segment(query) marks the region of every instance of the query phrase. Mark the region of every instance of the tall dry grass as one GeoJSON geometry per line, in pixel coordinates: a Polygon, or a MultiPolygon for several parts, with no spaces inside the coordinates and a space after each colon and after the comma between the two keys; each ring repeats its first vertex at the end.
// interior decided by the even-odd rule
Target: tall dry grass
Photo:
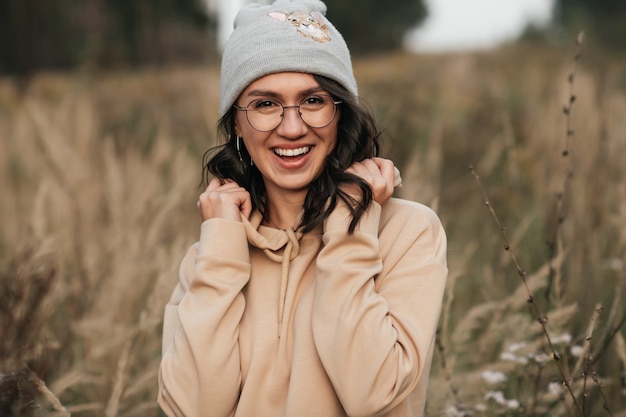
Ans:
{"type": "MultiPolygon", "coordinates": [[[[52,307],[31,326],[20,326],[16,331],[30,334],[38,331],[42,343],[50,347],[15,365],[17,370],[41,368],[40,375],[69,413],[81,415],[126,416],[156,414],[155,395],[156,367],[160,354],[159,336],[163,304],[171,290],[181,253],[194,238],[196,218],[193,208],[199,179],[198,154],[211,140],[203,135],[214,125],[208,103],[214,102],[216,95],[211,83],[211,73],[179,70],[162,73],[110,75],[96,81],[64,75],[40,75],[22,96],[8,79],[2,83],[2,115],[0,119],[2,170],[0,181],[5,194],[0,207],[3,222],[0,243],[5,260],[20,253],[22,247],[34,247],[37,253],[53,257],[60,264],[54,284],[41,298],[52,307]]],[[[12,280],[6,278],[2,284],[3,293],[12,280]]],[[[3,333],[14,330],[9,322],[3,333]]],[[[22,286],[30,285],[30,280],[22,279],[22,286]]]]}
{"type": "MultiPolygon", "coordinates": [[[[576,101],[570,118],[574,134],[568,158],[562,156],[566,124],[563,109],[570,97],[568,81],[575,49],[520,45],[489,53],[433,56],[386,55],[356,62],[361,95],[373,106],[388,136],[384,152],[399,164],[405,181],[401,196],[429,204],[438,210],[448,232],[450,274],[427,408],[430,415],[513,415],[566,416],[579,414],[572,397],[585,415],[624,415],[626,368],[623,322],[626,240],[626,188],[623,159],[626,149],[626,73],[616,61],[587,56],[575,80],[576,101]],[[484,208],[482,191],[466,168],[473,165],[525,272],[528,287],[524,286],[489,212],[484,208]],[[552,349],[526,301],[531,290],[553,345],[552,349]],[[554,251],[547,244],[559,223],[559,244],[554,251]],[[555,215],[561,194],[564,211],[561,222],[555,215]],[[557,351],[563,374],[551,356],[557,351]]],[[[107,74],[39,74],[23,89],[12,79],[0,79],[0,263],[0,299],[5,307],[0,318],[0,412],[9,415],[156,416],[156,376],[160,355],[160,330],[163,305],[175,283],[178,264],[186,247],[197,238],[199,222],[195,210],[202,152],[213,144],[218,100],[217,68],[209,67],[107,74]]]]}

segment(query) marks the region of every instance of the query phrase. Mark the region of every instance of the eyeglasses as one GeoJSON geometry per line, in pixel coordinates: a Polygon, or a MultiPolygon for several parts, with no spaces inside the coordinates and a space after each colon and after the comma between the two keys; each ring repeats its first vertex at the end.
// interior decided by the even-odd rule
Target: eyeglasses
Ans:
{"type": "Polygon", "coordinates": [[[233,107],[237,110],[246,112],[246,117],[251,126],[257,131],[266,132],[276,129],[281,123],[284,117],[285,110],[291,108],[297,108],[299,116],[305,124],[312,128],[321,128],[327,126],[334,120],[337,110],[337,105],[343,102],[333,100],[331,96],[323,94],[319,94],[305,97],[298,105],[290,106],[285,106],[280,102],[270,99],[264,98],[255,100],[251,102],[245,107],[234,105],[233,107]]]}

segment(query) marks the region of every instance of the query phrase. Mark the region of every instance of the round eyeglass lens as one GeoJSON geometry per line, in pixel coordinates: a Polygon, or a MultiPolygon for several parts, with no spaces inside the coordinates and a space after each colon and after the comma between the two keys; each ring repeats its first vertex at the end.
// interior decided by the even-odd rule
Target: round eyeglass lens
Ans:
{"type": "Polygon", "coordinates": [[[297,109],[299,115],[304,122],[309,126],[315,128],[325,127],[332,122],[336,114],[336,106],[341,102],[333,100],[329,95],[315,95],[304,98],[298,106],[284,106],[279,102],[268,99],[260,99],[252,101],[245,107],[234,106],[238,110],[245,111],[247,119],[251,126],[255,129],[261,131],[271,131],[278,127],[282,121],[286,110],[292,108],[297,109]]]}

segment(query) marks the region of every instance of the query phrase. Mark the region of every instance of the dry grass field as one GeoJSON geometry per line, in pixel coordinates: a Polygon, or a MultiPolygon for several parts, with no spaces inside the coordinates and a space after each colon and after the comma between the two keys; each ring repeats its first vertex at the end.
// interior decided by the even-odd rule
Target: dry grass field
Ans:
{"type": "MultiPolygon", "coordinates": [[[[375,110],[380,123],[386,128],[385,155],[395,160],[405,179],[399,196],[427,203],[438,212],[448,232],[450,274],[427,406],[428,416],[626,416],[626,306],[626,71],[622,61],[588,55],[576,67],[576,45],[559,48],[517,45],[486,53],[432,56],[392,54],[355,62],[360,93],[375,110]]],[[[176,281],[177,266],[187,247],[197,239],[199,220],[195,210],[203,152],[214,144],[219,90],[216,66],[96,74],[83,72],[35,75],[26,85],[9,78],[0,78],[0,414],[4,416],[159,416],[155,401],[162,309],[176,281]]]]}

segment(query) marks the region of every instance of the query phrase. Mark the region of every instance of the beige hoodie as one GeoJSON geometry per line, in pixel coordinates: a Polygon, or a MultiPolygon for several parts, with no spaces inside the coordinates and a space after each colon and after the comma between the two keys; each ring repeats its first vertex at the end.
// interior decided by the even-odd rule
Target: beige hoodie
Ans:
{"type": "Polygon", "coordinates": [[[163,337],[163,355],[159,375],[159,404],[168,416],[306,417],[361,416],[422,416],[435,337],[447,273],[445,235],[437,215],[421,204],[392,198],[383,206],[373,203],[353,235],[348,235],[349,212],[344,206],[337,207],[319,230],[302,235],[261,226],[259,212],[243,223],[221,219],[211,219],[202,223],[200,241],[190,248],[181,265],[179,282],[165,310],[163,337]]]}

